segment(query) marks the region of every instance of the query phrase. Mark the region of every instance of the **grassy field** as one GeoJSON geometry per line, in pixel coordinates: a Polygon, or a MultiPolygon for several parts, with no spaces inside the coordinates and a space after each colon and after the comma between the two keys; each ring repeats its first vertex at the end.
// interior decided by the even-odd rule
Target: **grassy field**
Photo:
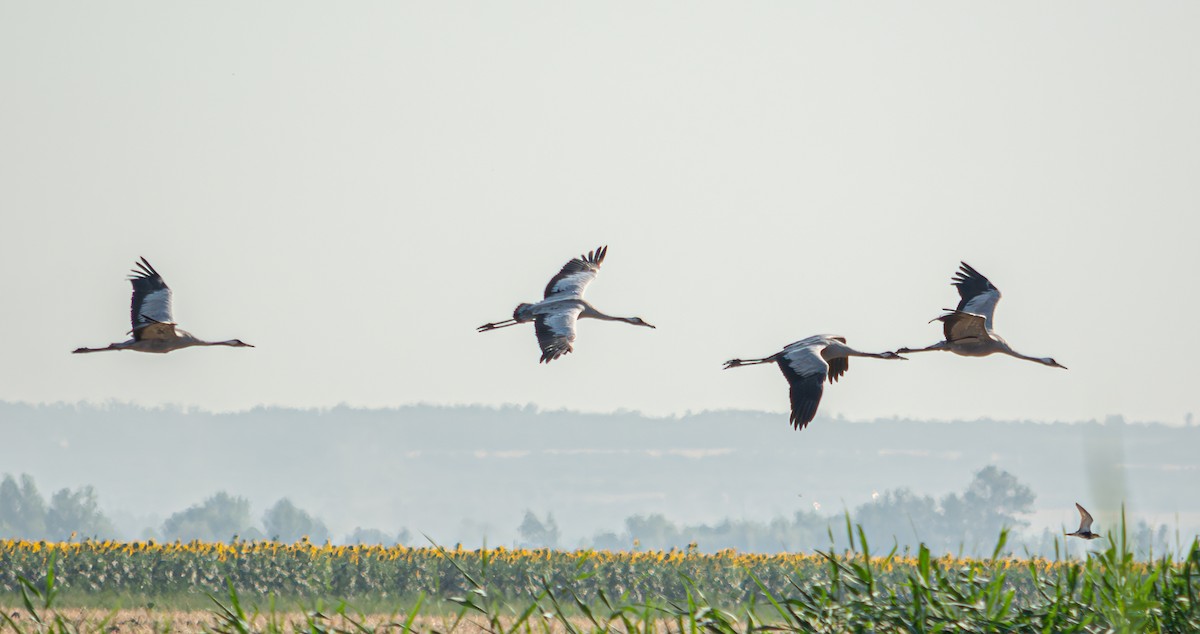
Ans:
{"type": "Polygon", "coordinates": [[[382,631],[751,631],[763,629],[795,631],[1057,631],[1200,631],[1200,542],[1179,557],[1163,556],[1152,562],[1136,561],[1120,537],[1084,560],[1001,558],[1006,535],[1001,535],[993,558],[934,557],[924,548],[914,555],[872,556],[862,534],[846,524],[854,549],[843,553],[759,555],[724,552],[710,555],[687,551],[651,552],[570,552],[539,550],[353,547],[262,542],[165,544],[100,542],[62,543],[0,541],[0,632],[104,631],[359,632],[382,631]]]}

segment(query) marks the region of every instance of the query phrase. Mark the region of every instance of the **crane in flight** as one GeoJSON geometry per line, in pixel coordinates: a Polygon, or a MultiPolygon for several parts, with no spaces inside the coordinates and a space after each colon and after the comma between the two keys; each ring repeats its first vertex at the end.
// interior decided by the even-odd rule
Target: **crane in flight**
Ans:
{"type": "Polygon", "coordinates": [[[960,262],[960,268],[952,279],[952,285],[958,289],[960,300],[956,309],[945,309],[946,313],[932,320],[942,322],[945,340],[927,347],[915,349],[901,348],[897,352],[903,354],[929,351],[946,350],[962,356],[979,357],[1000,353],[1052,367],[1068,369],[1052,358],[1028,356],[1013,350],[1005,340],[993,330],[995,308],[1001,297],[1000,291],[985,277],[965,262],[960,262]]]}
{"type": "Polygon", "coordinates": [[[166,353],[175,350],[195,346],[255,347],[238,339],[213,342],[202,340],[177,327],[172,314],[171,304],[172,292],[158,273],[144,257],[134,264],[138,267],[131,272],[130,279],[133,289],[131,304],[132,339],[124,342],[111,344],[103,348],[77,348],[73,353],[88,353],[115,350],[129,350],[153,353],[166,353]]]}
{"type": "Polygon", "coordinates": [[[522,303],[515,309],[512,319],[484,324],[476,329],[479,333],[533,321],[539,346],[542,352],[539,363],[547,363],[573,351],[573,343],[576,338],[576,324],[579,319],[589,318],[610,321],[620,321],[634,325],[656,328],[639,317],[620,317],[607,315],[599,311],[583,298],[584,291],[595,278],[607,252],[607,246],[602,246],[565,264],[546,286],[543,300],[535,303],[522,303]]]}
{"type": "Polygon", "coordinates": [[[855,350],[847,345],[845,337],[833,335],[815,335],[788,345],[781,352],[759,359],[734,359],[725,362],[724,369],[774,362],[778,364],[790,386],[791,413],[789,419],[795,429],[803,429],[814,419],[821,398],[826,377],[832,385],[848,370],[848,359],[853,356],[886,359],[906,359],[895,352],[872,353],[855,350]]]}
{"type": "Polygon", "coordinates": [[[1101,537],[1101,534],[1091,532],[1091,527],[1093,523],[1093,519],[1089,512],[1076,501],[1075,505],[1079,511],[1081,520],[1080,525],[1076,532],[1070,533],[1064,533],[1068,536],[1075,536],[1089,541],[1101,537]]]}

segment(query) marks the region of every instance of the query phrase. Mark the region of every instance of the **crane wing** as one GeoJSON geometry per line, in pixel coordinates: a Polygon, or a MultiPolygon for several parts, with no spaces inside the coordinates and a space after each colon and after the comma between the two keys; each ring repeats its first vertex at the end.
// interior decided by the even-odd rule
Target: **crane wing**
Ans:
{"type": "Polygon", "coordinates": [[[790,386],[791,413],[789,420],[797,430],[805,428],[815,417],[823,392],[823,386],[827,373],[832,372],[830,365],[819,355],[820,344],[815,344],[801,346],[793,344],[778,357],[777,362],[790,386]]]}
{"type": "Polygon", "coordinates": [[[535,331],[542,354],[539,363],[548,363],[574,350],[572,344],[576,337],[575,329],[578,315],[582,312],[582,307],[576,305],[562,308],[554,312],[540,314],[535,317],[535,331]]]}
{"type": "Polygon", "coordinates": [[[829,368],[828,373],[828,379],[830,383],[838,381],[842,375],[844,375],[848,369],[848,357],[838,357],[828,361],[829,368]]]}
{"type": "Polygon", "coordinates": [[[1080,526],[1077,532],[1091,532],[1091,527],[1093,523],[1093,519],[1089,512],[1085,509],[1079,503],[1075,503],[1081,517],[1081,521],[1080,526]]]}
{"type": "Polygon", "coordinates": [[[820,355],[827,363],[829,367],[827,375],[830,383],[835,382],[848,371],[848,358],[847,352],[852,350],[846,344],[846,337],[837,335],[822,335],[817,338],[823,340],[825,344],[820,350],[820,355]]]}
{"type": "Polygon", "coordinates": [[[160,338],[160,331],[165,331],[168,326],[172,336],[174,322],[171,305],[171,290],[160,275],[143,256],[136,264],[136,268],[131,273],[130,279],[133,289],[131,301],[131,323],[135,338],[140,339],[147,334],[149,338],[160,338]],[[144,329],[151,331],[143,333],[144,329]]]}
{"type": "Polygon", "coordinates": [[[952,311],[935,319],[944,323],[944,334],[946,342],[961,342],[974,340],[981,341],[986,341],[991,339],[985,324],[985,318],[980,315],[956,311],[952,311]]]}
{"type": "Polygon", "coordinates": [[[984,276],[965,262],[960,262],[960,268],[952,279],[952,285],[957,288],[961,298],[956,311],[970,313],[984,317],[986,328],[992,329],[994,312],[997,304],[1001,297],[1000,291],[984,276]]]}
{"type": "Polygon", "coordinates": [[[573,259],[563,266],[559,273],[552,278],[546,287],[543,298],[559,295],[565,295],[581,297],[589,284],[594,280],[606,255],[607,247],[603,246],[588,253],[573,259]]]}
{"type": "Polygon", "coordinates": [[[845,342],[845,338],[832,335],[813,335],[800,340],[796,341],[784,346],[783,351],[785,353],[794,348],[801,348],[811,346],[816,346],[825,344],[827,339],[836,339],[845,342]]]}

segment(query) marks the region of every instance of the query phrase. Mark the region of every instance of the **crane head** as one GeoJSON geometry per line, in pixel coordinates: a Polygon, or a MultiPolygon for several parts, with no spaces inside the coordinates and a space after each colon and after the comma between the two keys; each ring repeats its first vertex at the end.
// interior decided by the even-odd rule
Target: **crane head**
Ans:
{"type": "Polygon", "coordinates": [[[627,320],[628,323],[635,325],[643,326],[656,329],[657,327],[645,321],[639,317],[632,317],[627,320]]]}

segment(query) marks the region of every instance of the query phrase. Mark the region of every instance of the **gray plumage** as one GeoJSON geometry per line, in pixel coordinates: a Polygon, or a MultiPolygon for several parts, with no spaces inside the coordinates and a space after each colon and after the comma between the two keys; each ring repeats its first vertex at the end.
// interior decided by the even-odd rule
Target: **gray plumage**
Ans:
{"type": "Polygon", "coordinates": [[[567,262],[545,287],[543,300],[535,303],[522,303],[514,311],[512,319],[485,324],[476,330],[484,332],[533,321],[536,335],[541,352],[540,363],[547,363],[573,351],[573,343],[576,338],[576,326],[579,319],[588,318],[622,322],[652,328],[656,327],[637,317],[615,317],[600,312],[582,297],[584,293],[598,273],[607,252],[607,247],[603,246],[567,262]]]}
{"type": "Polygon", "coordinates": [[[1088,540],[1092,540],[1101,537],[1101,535],[1090,530],[1093,523],[1093,519],[1089,512],[1077,502],[1075,504],[1080,515],[1080,525],[1076,532],[1070,533],[1066,533],[1067,536],[1073,536],[1088,540]]]}
{"type": "Polygon", "coordinates": [[[848,357],[855,356],[888,359],[905,359],[894,352],[872,353],[858,351],[846,345],[845,337],[833,335],[815,335],[788,345],[779,352],[764,358],[747,360],[735,359],[725,362],[723,369],[775,362],[789,382],[791,409],[789,420],[796,430],[804,429],[814,418],[823,394],[823,387],[826,380],[832,384],[848,371],[848,357]]]}
{"type": "Polygon", "coordinates": [[[212,342],[199,339],[190,333],[178,328],[172,313],[172,291],[158,273],[144,257],[137,262],[129,277],[133,290],[131,300],[131,340],[112,344],[103,348],[77,348],[73,353],[87,353],[114,350],[129,350],[153,353],[165,353],[179,349],[196,346],[255,347],[236,339],[212,342]]]}
{"type": "Polygon", "coordinates": [[[944,309],[948,312],[930,321],[939,321],[943,324],[944,340],[927,347],[918,349],[902,348],[897,351],[902,354],[929,351],[945,350],[963,356],[980,357],[1000,353],[1052,367],[1067,369],[1053,359],[1029,356],[1016,351],[993,329],[995,309],[1001,297],[1000,291],[985,277],[965,262],[960,262],[960,268],[952,279],[952,285],[956,287],[960,296],[960,301],[955,309],[944,309]]]}

